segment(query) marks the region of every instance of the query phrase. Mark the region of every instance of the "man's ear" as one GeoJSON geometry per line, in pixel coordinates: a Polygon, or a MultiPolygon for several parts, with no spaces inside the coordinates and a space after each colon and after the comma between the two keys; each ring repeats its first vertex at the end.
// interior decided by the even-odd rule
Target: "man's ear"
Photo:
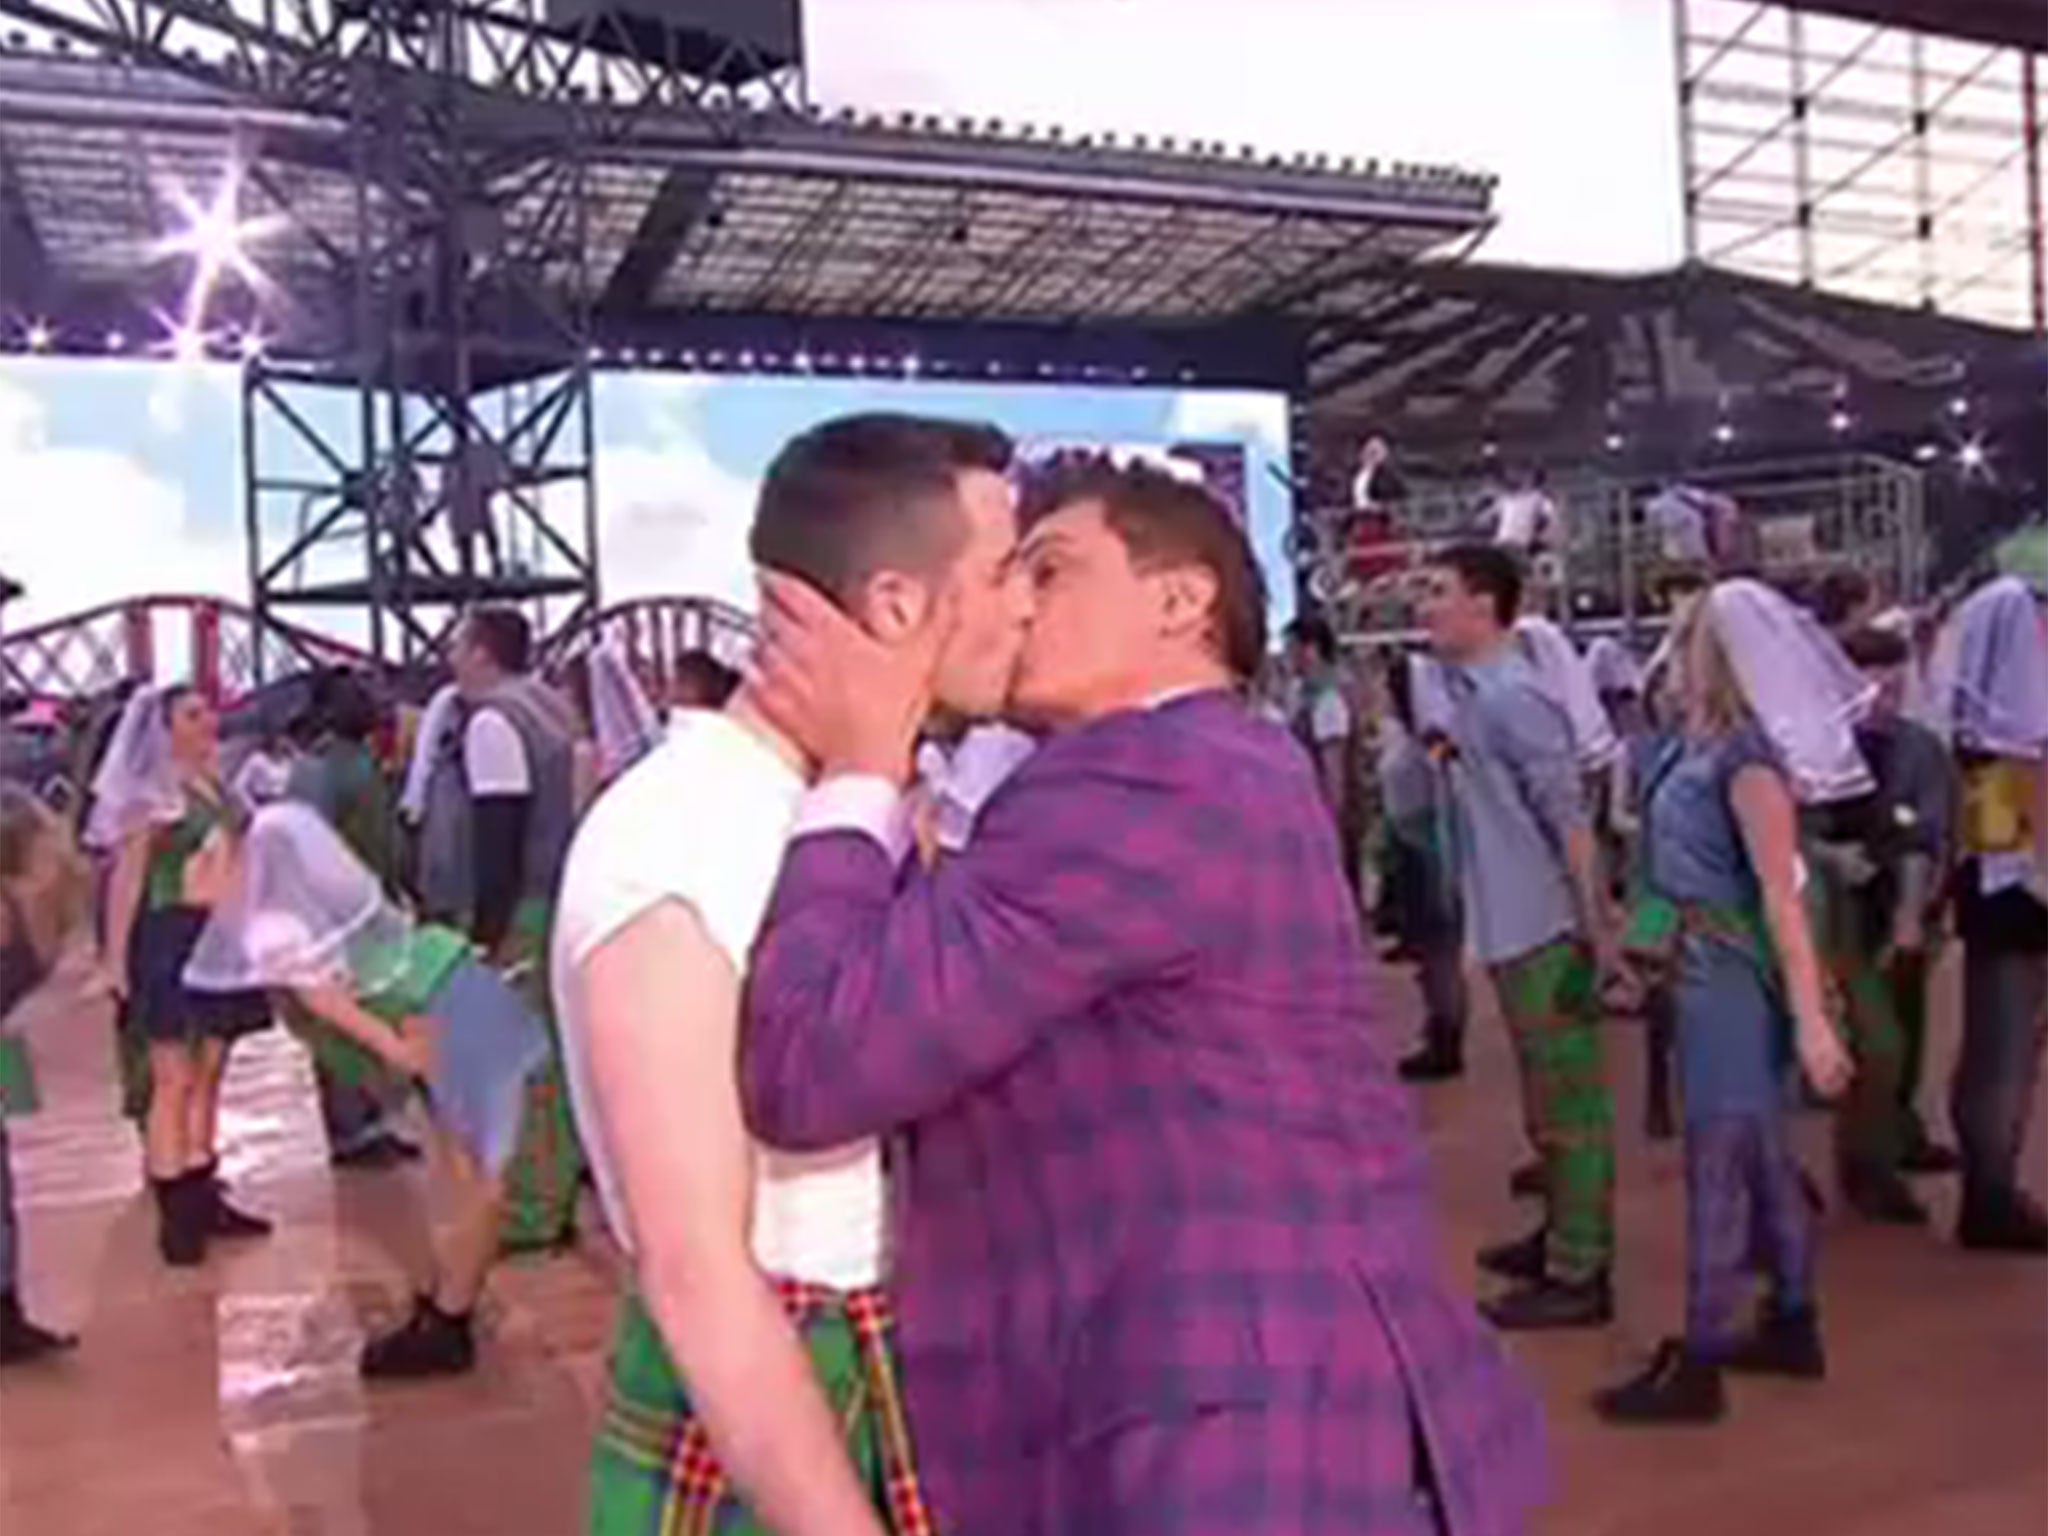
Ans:
{"type": "Polygon", "coordinates": [[[861,589],[856,618],[869,633],[887,644],[901,643],[920,631],[931,615],[934,595],[926,582],[906,573],[884,570],[871,575],[861,589]]]}
{"type": "Polygon", "coordinates": [[[1219,599],[1218,583],[1213,572],[1200,565],[1189,564],[1172,567],[1159,575],[1161,634],[1176,637],[1194,633],[1206,633],[1214,623],[1219,599]]]}

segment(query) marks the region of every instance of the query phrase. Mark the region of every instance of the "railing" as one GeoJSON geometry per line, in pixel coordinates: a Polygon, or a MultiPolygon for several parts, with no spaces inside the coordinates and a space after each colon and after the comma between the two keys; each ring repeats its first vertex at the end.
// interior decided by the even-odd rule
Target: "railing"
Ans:
{"type": "Polygon", "coordinates": [[[270,617],[259,627],[246,605],[215,597],[149,593],[17,630],[0,639],[0,690],[36,701],[92,697],[127,681],[186,680],[216,703],[231,704],[263,681],[321,666],[370,666],[374,659],[358,646],[270,617]]]}
{"type": "MultiPolygon", "coordinates": [[[[1730,497],[1740,506],[1748,546],[1743,565],[1774,581],[1798,583],[1841,568],[1862,569],[1891,600],[1915,601],[1925,594],[1926,562],[1922,480],[1917,471],[1873,455],[1849,455],[1746,465],[1684,476],[1686,483],[1730,497]]],[[[1291,537],[1291,552],[1314,600],[1331,614],[1339,632],[1360,639],[1413,628],[1417,576],[1435,551],[1454,541],[1489,537],[1495,486],[1476,481],[1417,488],[1396,508],[1373,513],[1331,508],[1302,514],[1291,537]]],[[[1539,562],[1539,575],[1558,595],[1560,611],[1578,621],[1628,631],[1657,617],[1656,581],[1663,568],[1657,531],[1641,514],[1664,482],[1582,473],[1554,476],[1547,488],[1562,514],[1562,543],[1539,562]]]]}
{"type": "Polygon", "coordinates": [[[711,598],[666,596],[627,601],[607,608],[590,619],[549,636],[542,645],[543,663],[554,671],[598,643],[617,645],[649,694],[658,699],[669,697],[678,657],[689,651],[706,651],[729,665],[738,665],[753,643],[754,627],[751,617],[733,606],[711,598]]]}

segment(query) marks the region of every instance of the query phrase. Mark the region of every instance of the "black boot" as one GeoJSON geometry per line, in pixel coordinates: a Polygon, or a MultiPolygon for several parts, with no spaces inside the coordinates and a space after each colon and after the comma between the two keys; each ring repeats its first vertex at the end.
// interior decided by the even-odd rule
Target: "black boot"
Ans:
{"type": "Polygon", "coordinates": [[[467,1373],[475,1366],[475,1352],[471,1313],[453,1314],[441,1310],[429,1296],[416,1296],[413,1314],[403,1326],[366,1342],[360,1357],[359,1372],[367,1380],[398,1380],[467,1373]]]}
{"type": "Polygon", "coordinates": [[[12,1291],[0,1292],[0,1366],[23,1363],[74,1349],[78,1344],[77,1336],[53,1333],[34,1324],[24,1314],[18,1296],[12,1291]]]}
{"type": "Polygon", "coordinates": [[[1933,1140],[1917,1113],[1904,1116],[1904,1147],[1898,1165],[1901,1173],[1917,1175],[1935,1175],[1951,1173],[1961,1169],[1960,1157],[1954,1149],[1933,1140]]]}
{"type": "Polygon", "coordinates": [[[1429,1041],[1399,1062],[1397,1070],[1403,1081],[1419,1083],[1440,1082],[1459,1078],[1464,1070],[1462,1054],[1457,1048],[1442,1041],[1429,1041]]]}
{"type": "Polygon", "coordinates": [[[1812,1308],[1786,1309],[1773,1302],[1761,1308],[1754,1331],[1720,1358],[1720,1366],[1735,1374],[1770,1375],[1814,1381],[1826,1378],[1825,1356],[1816,1313],[1812,1308]]]}
{"type": "Polygon", "coordinates": [[[203,1262],[211,1226],[210,1193],[204,1186],[204,1176],[192,1171],[174,1178],[151,1180],[159,1211],[159,1251],[164,1264],[174,1267],[193,1267],[203,1262]]]}
{"type": "Polygon", "coordinates": [[[218,1176],[218,1163],[215,1159],[193,1173],[205,1192],[209,1236],[227,1239],[266,1237],[274,1230],[271,1222],[238,1209],[225,1199],[225,1184],[218,1176]]]}
{"type": "Polygon", "coordinates": [[[1891,1168],[1851,1168],[1841,1170],[1838,1180],[1845,1205],[1860,1218],[1879,1224],[1906,1226],[1922,1226],[1928,1222],[1928,1213],[1898,1172],[1891,1168]]]}
{"type": "Polygon", "coordinates": [[[1540,1279],[1545,1272],[1547,1252],[1547,1226],[1539,1228],[1522,1238],[1482,1248],[1476,1255],[1476,1263],[1482,1269],[1509,1279],[1532,1280],[1540,1279]]]}
{"type": "Polygon", "coordinates": [[[1601,1327],[1613,1321],[1613,1303],[1610,1279],[1605,1270],[1581,1281],[1567,1281],[1546,1276],[1523,1282],[1480,1308],[1482,1314],[1500,1331],[1552,1331],[1601,1327]]]}
{"type": "Polygon", "coordinates": [[[2048,1218],[2032,1200],[2018,1190],[1987,1190],[1967,1187],[1957,1223],[1956,1239],[1960,1246],[1971,1251],[2019,1254],[2048,1254],[2048,1218]]]}
{"type": "Polygon", "coordinates": [[[1720,1369],[1715,1363],[1692,1356],[1678,1339],[1663,1341],[1644,1372],[1629,1381],[1595,1395],[1594,1406],[1600,1416],[1612,1423],[1628,1425],[1709,1425],[1725,1417],[1726,1406],[1720,1369]]]}
{"type": "Polygon", "coordinates": [[[345,1149],[331,1153],[330,1164],[337,1169],[376,1170],[419,1161],[423,1154],[419,1146],[391,1132],[383,1131],[345,1149]]]}

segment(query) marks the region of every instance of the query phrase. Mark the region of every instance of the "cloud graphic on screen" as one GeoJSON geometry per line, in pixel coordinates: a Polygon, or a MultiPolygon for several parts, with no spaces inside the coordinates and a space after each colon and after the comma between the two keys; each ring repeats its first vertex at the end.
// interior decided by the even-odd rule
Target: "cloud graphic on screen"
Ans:
{"type": "Polygon", "coordinates": [[[184,489],[155,473],[137,457],[111,448],[76,446],[51,442],[48,409],[37,395],[17,380],[0,377],[0,486],[6,486],[6,571],[26,586],[26,596],[9,610],[10,629],[144,592],[218,592],[232,589],[222,578],[239,570],[239,539],[192,531],[184,489]]]}

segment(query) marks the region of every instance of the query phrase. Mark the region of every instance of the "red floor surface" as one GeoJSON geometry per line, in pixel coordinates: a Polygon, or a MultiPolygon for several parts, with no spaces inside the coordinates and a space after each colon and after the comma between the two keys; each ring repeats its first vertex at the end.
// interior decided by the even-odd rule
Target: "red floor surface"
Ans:
{"type": "MultiPolygon", "coordinates": [[[[302,1054],[279,1032],[248,1040],[234,1055],[225,1127],[226,1167],[244,1201],[279,1220],[271,1241],[217,1250],[203,1269],[171,1274],[156,1264],[133,1136],[114,1112],[105,1014],[53,994],[30,1006],[50,1108],[12,1126],[28,1238],[28,1294],[38,1315],[86,1335],[77,1356],[0,1377],[0,1536],[570,1536],[579,1530],[582,1471],[615,1295],[616,1261],[594,1232],[569,1256],[508,1264],[492,1282],[479,1373],[459,1384],[363,1391],[352,1366],[363,1329],[401,1308],[406,1275],[424,1252],[423,1178],[414,1171],[330,1174],[302,1054]]],[[[1831,1214],[1821,1261],[1832,1374],[1824,1386],[1734,1383],[1731,1421],[1712,1431],[1625,1434],[1599,1426],[1582,1401],[1677,1320],[1683,1278],[1676,1146],[1649,1146],[1635,1130],[1639,1037],[1623,1023],[1609,1037],[1622,1119],[1620,1322],[1609,1332],[1516,1341],[1514,1348],[1547,1396],[1562,1495],[1543,1528],[1560,1536],[2038,1536],[2048,1528],[2048,1262],[1961,1255],[1945,1242],[1954,1181],[1923,1185],[1939,1216],[1934,1232],[1867,1229],[1831,1214]]],[[[1463,1281],[1476,1242],[1518,1231],[1527,1218],[1503,1193],[1518,1134],[1509,1066],[1497,1026],[1479,1023],[1474,1075],[1425,1099],[1444,1212],[1447,1261],[1463,1281]]],[[[1406,977],[1388,972],[1381,1017],[1390,1050],[1403,1045],[1415,1011],[1406,977]]],[[[1816,1118],[1801,1129],[1816,1171],[1826,1126],[1816,1118]]],[[[1934,1053],[1930,1084],[1946,1081],[1947,1038],[1934,1053]]],[[[2043,1183],[2039,1116],[2030,1178],[2043,1183]]]]}

